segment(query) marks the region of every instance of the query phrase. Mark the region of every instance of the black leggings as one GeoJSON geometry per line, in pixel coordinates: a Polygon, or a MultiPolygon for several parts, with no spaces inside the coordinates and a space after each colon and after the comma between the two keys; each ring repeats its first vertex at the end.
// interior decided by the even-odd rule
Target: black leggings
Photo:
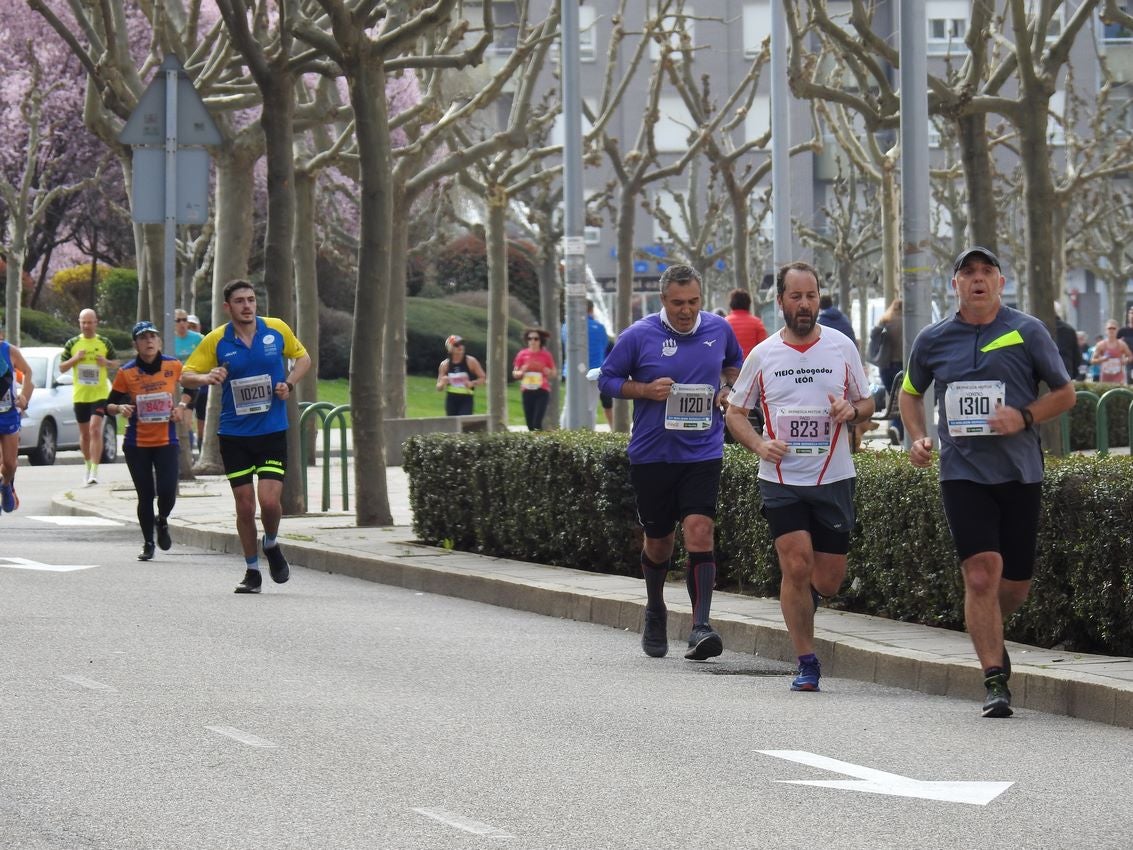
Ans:
{"type": "Polygon", "coordinates": [[[157,499],[157,516],[167,518],[175,505],[179,471],[178,445],[167,445],[159,447],[124,446],[124,454],[138,497],[137,516],[145,541],[153,543],[155,522],[154,505],[155,494],[157,499]]]}
{"type": "Polygon", "coordinates": [[[529,431],[543,430],[543,420],[548,406],[550,395],[549,390],[538,389],[522,391],[521,397],[526,423],[529,431]]]}

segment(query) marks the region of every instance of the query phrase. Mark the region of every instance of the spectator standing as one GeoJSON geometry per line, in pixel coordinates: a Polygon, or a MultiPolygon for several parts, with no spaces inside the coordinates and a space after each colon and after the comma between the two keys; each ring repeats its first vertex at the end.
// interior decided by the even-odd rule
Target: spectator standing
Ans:
{"type": "MultiPolygon", "coordinates": [[[[1118,329],[1117,338],[1126,344],[1129,349],[1133,352],[1133,305],[1127,309],[1126,324],[1118,329]]],[[[1126,370],[1126,383],[1133,383],[1133,362],[1127,363],[1126,370]]]]}
{"type": "Polygon", "coordinates": [[[747,290],[737,288],[732,290],[729,295],[729,312],[725,317],[736,336],[745,359],[752,349],[767,337],[768,333],[761,319],[751,313],[752,298],[747,290]]]}
{"type": "Polygon", "coordinates": [[[1078,381],[1087,381],[1091,348],[1089,344],[1087,334],[1083,331],[1077,331],[1077,341],[1079,350],[1077,364],[1078,362],[1077,370],[1074,376],[1078,381]]]}
{"type": "MultiPolygon", "coordinates": [[[[593,370],[602,366],[609,339],[607,329],[594,315],[595,304],[589,298],[587,302],[587,371],[593,370]]],[[[586,416],[582,426],[592,431],[595,426],[600,391],[597,382],[593,380],[582,381],[586,405],[586,416]]],[[[568,385],[568,392],[564,393],[562,407],[560,414],[560,427],[566,428],[570,402],[568,385]]],[[[564,321],[561,331],[563,350],[563,368],[562,373],[565,380],[569,365],[566,358],[567,328],[564,321]]]]}
{"type": "Polygon", "coordinates": [[[1055,330],[1054,337],[1057,349],[1069,376],[1073,380],[1077,377],[1079,365],[1081,359],[1078,338],[1078,331],[1062,318],[1061,304],[1056,301],[1054,305],[1055,319],[1055,330]]]}
{"type": "MultiPolygon", "coordinates": [[[[895,391],[894,382],[903,368],[903,298],[897,297],[890,303],[879,319],[878,323],[871,332],[869,346],[869,360],[878,367],[881,381],[884,388],[886,403],[890,394],[895,391]]],[[[903,424],[898,413],[890,422],[890,441],[898,445],[904,438],[903,424]]]]}
{"type": "MultiPolygon", "coordinates": [[[[196,426],[196,443],[198,447],[202,445],[207,411],[208,393],[208,384],[197,387],[193,404],[196,426]]],[[[188,314],[186,318],[186,327],[188,331],[203,334],[199,317],[194,314],[188,314]]]]}
{"type": "Polygon", "coordinates": [[[1126,343],[1117,337],[1118,327],[1115,319],[1109,319],[1106,323],[1106,336],[1095,345],[1090,362],[1099,366],[1099,378],[1100,383],[1126,384],[1126,366],[1133,361],[1133,352],[1126,343]]]}
{"type": "Polygon", "coordinates": [[[956,314],[922,330],[913,344],[900,397],[900,410],[911,441],[907,456],[915,467],[931,466],[933,442],[927,435],[924,393],[933,386],[938,408],[940,451],[940,487],[945,514],[961,564],[965,593],[965,622],[984,675],[986,695],[982,711],[984,717],[1011,716],[1010,661],[1004,643],[1004,619],[1020,607],[1028,595],[1033,574],[1043,478],[1043,456],[1037,424],[1052,419],[1075,406],[1075,392],[1045,324],[1001,303],[1005,281],[998,258],[987,248],[973,247],[961,253],[954,262],[952,284],[959,304],[956,314]],[[1051,391],[1039,396],[1039,381],[1047,383],[1051,391]]]}
{"type": "Polygon", "coordinates": [[[819,598],[836,594],[845,578],[850,539],[855,523],[854,499],[856,475],[849,442],[842,431],[872,417],[874,404],[859,353],[848,337],[817,325],[820,297],[820,277],[811,265],[796,261],[781,268],[777,275],[777,298],[786,326],[749,353],[730,396],[725,420],[736,442],[760,456],[758,479],[763,515],[770,525],[782,575],[779,604],[798,660],[798,671],[790,689],[797,691],[819,691],[820,663],[815,653],[814,616],[819,598]],[[763,407],[765,423],[761,434],[752,427],[747,413],[757,406],[763,407]]]}
{"type": "MultiPolygon", "coordinates": [[[[174,326],[174,355],[183,365],[203,338],[203,334],[196,330],[191,329],[189,325],[189,314],[184,309],[175,309],[174,326]]],[[[200,441],[200,434],[194,433],[193,421],[194,417],[190,415],[177,417],[176,423],[180,436],[191,442],[195,436],[199,447],[200,441]]],[[[202,387],[197,391],[204,395],[207,391],[207,387],[202,387]]],[[[203,415],[200,420],[201,435],[203,433],[203,415]]],[[[187,461],[191,461],[191,455],[186,455],[187,461]]],[[[195,396],[190,402],[195,406],[195,396]]]]}
{"type": "Polygon", "coordinates": [[[543,429],[543,421],[549,401],[550,393],[549,377],[555,373],[555,366],[552,356],[544,347],[549,334],[544,328],[529,327],[524,332],[526,347],[518,352],[513,362],[513,378],[521,382],[521,397],[528,431],[538,431],[543,429]]]}
{"type": "Polygon", "coordinates": [[[673,264],[660,277],[661,311],[635,322],[621,334],[601,369],[598,388],[612,397],[633,399],[633,425],[628,449],[631,482],[644,535],[641,563],[647,595],[642,644],[645,654],[659,658],[668,653],[667,622],[664,587],[675,544],[675,525],[680,522],[688,557],[686,584],[693,611],[693,624],[685,657],[698,662],[722,653],[723,641],[709,623],[715,578],[714,525],[722,465],[724,425],[720,409],[742,363],[742,352],[726,320],[702,309],[701,277],[691,265],[673,264]]]}
{"type": "Polygon", "coordinates": [[[447,416],[468,415],[473,414],[474,404],[474,388],[484,383],[486,377],[483,368],[476,358],[466,353],[464,340],[459,335],[450,335],[444,343],[449,356],[439,366],[436,390],[445,392],[445,412],[447,416]]]}
{"type": "Polygon", "coordinates": [[[855,346],[857,345],[856,335],[848,318],[834,303],[832,296],[825,294],[821,296],[818,323],[839,331],[848,337],[855,346]]]}

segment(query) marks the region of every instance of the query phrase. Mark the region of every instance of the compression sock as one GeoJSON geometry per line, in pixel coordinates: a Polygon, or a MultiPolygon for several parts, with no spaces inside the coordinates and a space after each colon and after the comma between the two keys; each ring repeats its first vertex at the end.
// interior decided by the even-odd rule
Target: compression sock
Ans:
{"type": "Polygon", "coordinates": [[[707,625],[709,620],[712,598],[716,575],[716,566],[713,552],[689,552],[688,570],[686,580],[689,584],[693,605],[693,615],[694,625],[707,625]]]}
{"type": "Polygon", "coordinates": [[[662,564],[655,564],[642,552],[640,557],[642,570],[646,585],[647,593],[647,610],[658,611],[666,610],[664,598],[664,585],[671,562],[667,561],[662,564]]]}
{"type": "Polygon", "coordinates": [[[277,544],[277,535],[269,535],[265,534],[263,538],[263,547],[266,549],[275,547],[277,544]]]}
{"type": "Polygon", "coordinates": [[[259,571],[258,555],[253,555],[245,558],[246,566],[247,569],[252,570],[259,571]]]}

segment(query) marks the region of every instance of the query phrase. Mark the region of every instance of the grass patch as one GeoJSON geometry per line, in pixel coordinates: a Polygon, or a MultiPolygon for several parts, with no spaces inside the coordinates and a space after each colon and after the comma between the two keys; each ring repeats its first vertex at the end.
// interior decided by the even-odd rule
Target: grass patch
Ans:
{"type": "MultiPolygon", "coordinates": [[[[444,395],[435,389],[436,377],[427,375],[408,375],[406,383],[406,418],[422,418],[444,415],[444,395]]],[[[336,405],[350,404],[349,383],[345,378],[332,380],[319,380],[318,385],[319,400],[336,405]]],[[[523,426],[525,421],[523,414],[518,381],[508,383],[508,425],[523,426]]],[[[483,414],[487,412],[487,397],[485,388],[481,387],[477,391],[475,400],[474,413],[483,414]]]]}

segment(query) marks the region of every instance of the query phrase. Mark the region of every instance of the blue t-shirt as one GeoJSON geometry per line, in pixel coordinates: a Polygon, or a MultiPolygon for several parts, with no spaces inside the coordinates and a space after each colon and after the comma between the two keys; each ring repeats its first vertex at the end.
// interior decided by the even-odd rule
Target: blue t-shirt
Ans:
{"type": "Polygon", "coordinates": [[[986,325],[967,324],[957,313],[923,329],[914,341],[903,386],[904,391],[920,397],[932,383],[938,407],[941,479],[993,484],[1012,482],[1037,483],[1043,480],[1043,460],[1038,430],[1029,427],[1013,435],[951,436],[948,431],[945,410],[946,391],[951,382],[1002,381],[1005,389],[1004,405],[1020,410],[1038,398],[1038,381],[1044,381],[1053,391],[1068,383],[1070,379],[1055,344],[1045,325],[1034,317],[1003,305],[994,319],[986,325]]]}
{"type": "MultiPolygon", "coordinates": [[[[608,345],[608,334],[604,325],[588,313],[587,321],[588,347],[587,351],[588,369],[598,368],[602,365],[608,345]]],[[[567,336],[566,323],[563,323],[561,331],[561,337],[564,350],[562,374],[566,375],[567,365],[565,351],[567,336]]]]}
{"type": "Polygon", "coordinates": [[[184,364],[203,338],[203,334],[199,332],[191,330],[187,330],[184,337],[178,336],[174,333],[174,356],[184,364]]]}
{"type": "MultiPolygon", "coordinates": [[[[720,386],[724,368],[741,368],[743,361],[742,351],[731,327],[722,317],[701,310],[697,326],[688,334],[680,334],[662,321],[661,314],[650,315],[634,323],[622,333],[602,365],[598,388],[605,394],[618,397],[626,380],[648,383],[658,378],[668,377],[679,383],[720,386]]],[[[632,433],[628,449],[631,464],[659,462],[692,462],[722,458],[723,451],[723,416],[713,405],[711,428],[700,431],[667,430],[664,425],[666,402],[634,398],[632,433]]]]}
{"type": "Polygon", "coordinates": [[[207,334],[185,364],[186,371],[204,374],[220,364],[226,367],[229,376],[223,385],[221,418],[217,433],[226,436],[259,436],[286,430],[288,426],[286,402],[274,395],[274,385],[284,382],[287,374],[286,359],[298,359],[308,354],[286,323],[279,319],[270,317],[256,317],[256,334],[249,347],[237,336],[230,322],[207,334]]]}

